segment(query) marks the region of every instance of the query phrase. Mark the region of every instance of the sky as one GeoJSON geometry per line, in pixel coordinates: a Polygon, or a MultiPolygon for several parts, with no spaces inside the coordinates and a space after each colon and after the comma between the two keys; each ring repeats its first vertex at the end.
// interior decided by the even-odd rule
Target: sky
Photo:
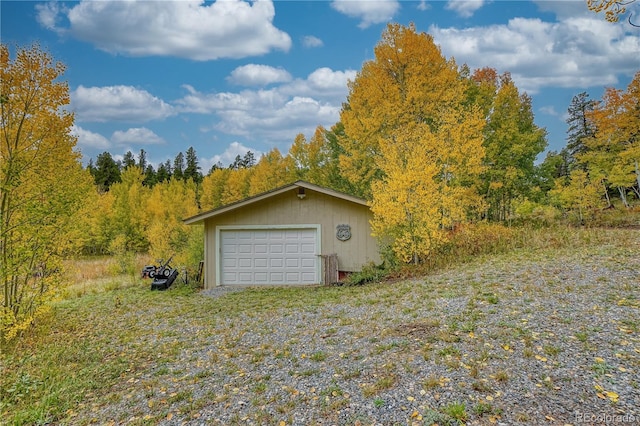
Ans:
{"type": "MultiPolygon", "coordinates": [[[[607,23],[602,15],[588,11],[585,0],[530,1],[474,0],[470,1],[326,0],[309,1],[279,0],[240,1],[159,0],[153,1],[109,0],[41,2],[1,0],[0,5],[0,39],[14,54],[16,47],[30,47],[34,42],[68,67],[61,78],[68,82],[79,150],[85,164],[106,150],[119,160],[129,150],[137,157],[141,149],[154,167],[193,146],[204,174],[216,163],[229,164],[250,150],[258,157],[277,147],[285,156],[298,133],[310,138],[318,125],[329,128],[339,120],[340,110],[348,95],[347,81],[354,79],[365,61],[374,60],[374,49],[388,23],[414,24],[417,31],[430,34],[445,56],[473,69],[492,67],[500,73],[509,72],[521,92],[531,96],[536,125],[547,129],[548,150],[560,151],[566,144],[566,112],[573,96],[586,91],[592,99],[600,99],[606,86],[625,89],[640,66],[640,30],[626,22],[607,23]]],[[[630,6],[640,22],[640,1],[630,6]]]]}

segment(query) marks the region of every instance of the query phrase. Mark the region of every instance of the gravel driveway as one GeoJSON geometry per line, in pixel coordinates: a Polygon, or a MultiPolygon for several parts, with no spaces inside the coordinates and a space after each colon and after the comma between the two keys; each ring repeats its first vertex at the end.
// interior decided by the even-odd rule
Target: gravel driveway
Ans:
{"type": "Polygon", "coordinates": [[[135,372],[114,394],[124,394],[102,407],[99,415],[91,414],[96,423],[185,425],[323,425],[524,424],[528,425],[601,424],[640,424],[640,260],[636,250],[612,245],[581,250],[531,252],[489,258],[420,279],[339,289],[345,296],[322,303],[303,300],[306,294],[325,291],[319,288],[297,293],[290,307],[251,309],[252,304],[259,304],[264,290],[231,291],[218,289],[193,295],[211,306],[211,318],[186,316],[163,324],[161,315],[156,323],[160,330],[181,330],[172,334],[175,352],[170,362],[156,362],[135,372]],[[238,306],[238,314],[225,319],[216,315],[216,305],[223,302],[238,306]]]}

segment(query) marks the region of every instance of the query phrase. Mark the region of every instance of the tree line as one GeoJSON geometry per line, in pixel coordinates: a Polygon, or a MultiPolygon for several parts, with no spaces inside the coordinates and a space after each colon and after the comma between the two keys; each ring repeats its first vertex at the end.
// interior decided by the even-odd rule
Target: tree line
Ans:
{"type": "Polygon", "coordinates": [[[500,74],[491,67],[473,70],[444,56],[429,34],[417,32],[414,27],[389,24],[374,50],[374,59],[365,62],[349,86],[338,121],[328,129],[319,125],[309,139],[299,133],[285,154],[274,148],[257,159],[251,151],[228,166],[217,164],[203,174],[193,146],[154,168],[147,160],[147,152],[128,153],[118,162],[106,151],[83,167],[72,135],[73,115],[63,108],[70,102],[68,84],[60,80],[65,68],[37,46],[18,50],[12,61],[8,47],[2,46],[0,177],[0,267],[3,340],[27,326],[54,295],[62,283],[59,274],[33,274],[36,269],[58,270],[62,258],[79,253],[112,253],[147,252],[160,259],[175,253],[176,264],[193,265],[203,257],[202,228],[183,225],[182,219],[301,179],[367,199],[373,212],[372,231],[386,252],[401,262],[423,263],[462,226],[485,221],[502,224],[552,222],[563,216],[582,224],[598,209],[616,205],[631,207],[640,197],[640,129],[640,71],[626,89],[607,88],[602,100],[591,100],[586,92],[575,96],[568,108],[567,146],[559,152],[550,152],[540,164],[535,161],[548,145],[546,131],[535,124],[531,98],[519,90],[508,73],[500,74]]]}

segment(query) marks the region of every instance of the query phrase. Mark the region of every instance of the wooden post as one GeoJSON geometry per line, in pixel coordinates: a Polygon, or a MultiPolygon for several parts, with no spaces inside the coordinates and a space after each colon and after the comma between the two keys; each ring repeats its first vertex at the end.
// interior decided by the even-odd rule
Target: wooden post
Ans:
{"type": "Polygon", "coordinates": [[[328,285],[334,284],[339,281],[338,268],[338,259],[337,254],[333,253],[335,254],[323,255],[321,256],[323,260],[323,284],[328,285]]]}

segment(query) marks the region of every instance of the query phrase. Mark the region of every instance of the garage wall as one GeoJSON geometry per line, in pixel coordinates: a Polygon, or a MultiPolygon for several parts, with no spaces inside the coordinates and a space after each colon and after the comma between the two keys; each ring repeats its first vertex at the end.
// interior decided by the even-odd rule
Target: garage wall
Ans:
{"type": "Polygon", "coordinates": [[[370,209],[366,206],[307,189],[305,198],[301,201],[297,196],[297,188],[205,220],[205,286],[208,288],[217,285],[215,267],[217,261],[216,234],[216,226],[262,225],[298,225],[302,224],[319,225],[321,230],[320,254],[338,253],[339,269],[345,271],[359,271],[362,265],[370,261],[381,262],[376,241],[371,235],[369,221],[372,217],[370,209]],[[340,224],[350,224],[352,237],[347,241],[341,241],[336,238],[336,227],[340,224]]]}

